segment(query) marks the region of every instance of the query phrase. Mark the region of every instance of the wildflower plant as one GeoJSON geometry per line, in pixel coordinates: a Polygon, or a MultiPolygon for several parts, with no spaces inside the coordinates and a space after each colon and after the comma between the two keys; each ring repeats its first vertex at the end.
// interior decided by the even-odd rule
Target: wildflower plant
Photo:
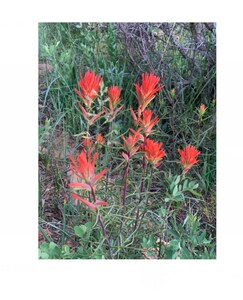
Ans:
{"type": "MultiPolygon", "coordinates": [[[[76,176],[76,182],[72,182],[68,185],[72,190],[71,194],[75,204],[79,203],[97,217],[107,245],[110,258],[116,258],[123,246],[123,240],[129,234],[128,242],[130,241],[131,235],[127,226],[127,220],[132,220],[129,225],[134,231],[132,235],[141,229],[144,217],[148,208],[152,185],[155,183],[154,177],[156,173],[161,174],[161,169],[165,175],[165,179],[169,182],[169,187],[161,204],[161,210],[165,204],[170,206],[163,212],[166,217],[166,210],[171,215],[171,205],[176,202],[185,200],[184,193],[194,191],[198,186],[189,182],[185,175],[198,161],[199,151],[193,146],[189,145],[182,149],[178,149],[180,157],[179,163],[182,167],[182,175],[166,175],[163,165],[166,161],[167,154],[164,148],[164,141],[155,140],[151,137],[156,131],[156,126],[160,121],[158,116],[147,106],[158,96],[158,92],[164,88],[160,83],[160,78],[152,74],[142,74],[142,84],[135,83],[136,95],[138,103],[137,108],[130,107],[130,115],[135,128],[130,128],[128,133],[121,134],[119,147],[121,166],[125,163],[122,177],[120,195],[116,200],[110,197],[108,191],[113,178],[109,176],[111,169],[111,163],[112,159],[110,147],[112,139],[112,128],[114,120],[124,107],[121,96],[122,88],[114,85],[107,88],[107,97],[104,103],[109,105],[101,107],[99,112],[94,108],[102,78],[93,72],[87,71],[78,83],[80,90],[75,89],[76,94],[81,98],[82,104],[78,102],[81,114],[86,122],[86,135],[82,140],[82,149],[76,159],[70,155],[70,169],[76,176]],[[119,219],[115,224],[117,234],[110,233],[103,220],[109,208],[117,211],[119,219]],[[131,177],[137,164],[139,168],[137,183],[137,200],[131,202],[131,177]],[[105,120],[102,126],[109,123],[108,131],[101,132],[94,134],[94,130],[90,131],[90,126],[103,115],[105,120]],[[103,156],[103,147],[108,158],[103,169],[97,172],[97,168],[100,164],[98,158],[103,156]],[[97,195],[101,193],[106,185],[105,192],[100,200],[97,195]]],[[[163,248],[161,243],[158,256],[160,256],[163,248]]],[[[141,244],[145,244],[145,238],[141,244]]]]}

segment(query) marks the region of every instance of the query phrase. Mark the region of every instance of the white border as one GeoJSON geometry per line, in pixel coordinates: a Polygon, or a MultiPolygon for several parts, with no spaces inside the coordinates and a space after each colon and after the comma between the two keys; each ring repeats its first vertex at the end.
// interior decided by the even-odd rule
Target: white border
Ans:
{"type": "Polygon", "coordinates": [[[216,299],[223,296],[229,299],[240,299],[242,279],[242,239],[241,220],[243,199],[241,190],[242,182],[241,134],[242,122],[242,73],[241,9],[238,1],[224,2],[205,1],[201,2],[189,1],[175,1],[171,2],[153,1],[88,1],[71,1],[63,3],[44,0],[40,2],[8,1],[1,10],[0,36],[1,40],[0,70],[1,74],[1,160],[1,212],[0,225],[1,237],[0,260],[1,289],[2,299],[61,299],[86,297],[104,299],[124,298],[141,299],[170,297],[172,299],[216,299]],[[37,157],[37,118],[38,114],[37,97],[38,22],[75,21],[88,21],[143,21],[175,21],[217,21],[218,60],[217,95],[217,239],[218,255],[216,261],[92,261],[38,261],[37,256],[37,157]]]}

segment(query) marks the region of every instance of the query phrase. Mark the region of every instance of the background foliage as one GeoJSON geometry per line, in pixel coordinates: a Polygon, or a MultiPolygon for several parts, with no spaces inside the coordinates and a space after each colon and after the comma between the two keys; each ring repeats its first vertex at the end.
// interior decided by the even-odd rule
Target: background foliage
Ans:
{"type": "MultiPolygon", "coordinates": [[[[77,97],[74,91],[77,86],[80,73],[90,70],[102,75],[105,83],[102,91],[106,96],[106,87],[114,84],[122,87],[122,101],[124,105],[123,111],[115,121],[113,136],[114,141],[109,156],[114,159],[111,166],[112,177],[117,184],[110,188],[106,196],[111,199],[118,197],[121,179],[118,174],[121,162],[118,150],[120,135],[125,133],[133,125],[128,107],[137,105],[134,83],[139,82],[143,72],[152,72],[159,76],[165,87],[151,104],[151,108],[159,115],[160,121],[157,125],[156,138],[163,141],[167,154],[166,161],[156,176],[156,180],[148,194],[152,203],[145,215],[141,231],[136,232],[135,236],[129,237],[129,229],[125,234],[125,239],[117,249],[117,258],[215,258],[216,254],[216,71],[216,29],[214,23],[39,23],[39,30],[39,231],[39,258],[107,258],[105,244],[98,227],[81,207],[73,205],[68,186],[70,179],[68,154],[72,155],[81,149],[79,133],[85,131],[85,122],[77,105],[77,97]],[[172,216],[166,214],[168,204],[165,200],[165,195],[172,183],[176,181],[175,174],[179,174],[178,157],[177,149],[189,143],[201,150],[200,161],[196,168],[190,171],[190,179],[198,183],[198,189],[193,193],[185,193],[186,200],[182,205],[174,203],[173,208],[177,213],[172,216]],[[202,102],[207,108],[204,118],[200,120],[197,110],[202,102]],[[168,247],[163,241],[170,241],[168,247]]],[[[112,206],[106,211],[105,223],[112,235],[114,229],[119,222],[119,210],[112,206]]],[[[135,168],[131,170],[134,180],[130,182],[131,197],[139,172],[135,168]]],[[[97,132],[102,129],[102,133],[107,134],[109,129],[98,120],[97,132]]],[[[108,158],[108,151],[105,147],[101,166],[106,167],[108,158]]]]}

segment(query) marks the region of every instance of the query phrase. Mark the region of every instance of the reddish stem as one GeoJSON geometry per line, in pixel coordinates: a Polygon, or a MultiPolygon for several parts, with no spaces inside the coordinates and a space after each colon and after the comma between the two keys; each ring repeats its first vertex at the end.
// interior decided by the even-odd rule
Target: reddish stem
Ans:
{"type": "Polygon", "coordinates": [[[123,196],[123,200],[122,204],[123,204],[122,216],[122,220],[120,228],[121,231],[123,224],[123,218],[125,214],[126,208],[126,201],[127,185],[128,179],[129,169],[129,165],[130,157],[129,155],[129,160],[127,161],[124,177],[125,182],[124,183],[123,196]]]}
{"type": "MultiPolygon", "coordinates": [[[[98,212],[98,219],[100,224],[105,238],[108,246],[109,254],[110,258],[112,259],[114,258],[113,255],[111,247],[111,245],[109,237],[105,228],[105,226],[100,214],[98,212]]],[[[97,200],[96,199],[95,193],[92,185],[91,187],[90,185],[91,189],[91,193],[93,197],[94,201],[95,204],[97,200]]]]}
{"type": "MultiPolygon", "coordinates": [[[[140,196],[138,205],[139,204],[140,204],[142,200],[142,195],[144,188],[144,178],[146,171],[146,161],[145,154],[144,152],[143,158],[142,171],[143,169],[142,174],[142,179],[140,189],[140,196]]],[[[134,229],[136,229],[138,221],[139,215],[139,209],[138,207],[136,215],[136,219],[134,227],[134,229]]],[[[144,137],[143,149],[145,147],[146,139],[146,137],[144,137]]]]}

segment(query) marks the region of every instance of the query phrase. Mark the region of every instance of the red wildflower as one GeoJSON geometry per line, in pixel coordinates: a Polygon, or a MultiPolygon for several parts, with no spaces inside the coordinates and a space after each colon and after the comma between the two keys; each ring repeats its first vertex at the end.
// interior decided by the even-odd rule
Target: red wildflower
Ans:
{"type": "Polygon", "coordinates": [[[202,120],[203,115],[204,116],[206,109],[206,108],[205,104],[201,104],[199,110],[199,115],[202,120]]]}
{"type": "Polygon", "coordinates": [[[104,144],[105,141],[104,138],[101,133],[99,133],[96,138],[97,143],[100,144],[104,144]]]}
{"type": "Polygon", "coordinates": [[[155,118],[156,119],[151,120],[153,113],[151,110],[144,110],[142,114],[142,118],[138,118],[139,124],[142,128],[144,132],[146,137],[150,134],[152,129],[155,124],[159,122],[159,119],[157,115],[155,118]]]}
{"type": "Polygon", "coordinates": [[[118,86],[112,86],[108,89],[108,93],[109,99],[108,97],[109,102],[109,106],[111,111],[113,111],[116,107],[117,105],[120,101],[120,94],[122,89],[117,87],[118,86]]]}
{"type": "Polygon", "coordinates": [[[106,111],[109,121],[112,121],[120,110],[123,108],[124,104],[119,107],[120,108],[115,109],[120,101],[121,101],[120,96],[121,90],[123,89],[116,87],[118,86],[111,86],[108,90],[108,96],[109,106],[110,110],[108,111],[105,107],[104,110],[106,111]]]}
{"type": "Polygon", "coordinates": [[[75,197],[75,203],[77,203],[77,201],[78,201],[88,206],[91,210],[95,211],[97,210],[97,206],[106,205],[108,205],[108,202],[107,202],[102,201],[98,200],[97,199],[95,203],[91,203],[87,198],[82,198],[78,195],[73,193],[71,194],[74,199],[75,197]]]}
{"type": "Polygon", "coordinates": [[[135,146],[139,140],[142,140],[142,142],[144,138],[143,137],[139,132],[132,129],[129,130],[133,133],[131,134],[130,132],[129,135],[126,139],[122,134],[122,138],[124,142],[124,147],[127,153],[122,152],[122,156],[128,161],[130,158],[132,156],[139,150],[140,146],[140,145],[135,146]]]}
{"type": "Polygon", "coordinates": [[[197,157],[201,152],[197,150],[194,146],[188,145],[183,149],[184,150],[178,149],[178,151],[180,155],[180,162],[179,162],[183,167],[183,173],[185,173],[189,170],[190,170],[192,166],[198,162],[197,157]]]}
{"type": "Polygon", "coordinates": [[[139,104],[138,113],[138,117],[142,113],[150,102],[154,99],[156,92],[157,92],[165,86],[161,86],[163,85],[157,86],[157,85],[160,80],[160,77],[156,77],[153,73],[149,74],[145,73],[147,74],[142,74],[142,83],[140,87],[138,84],[135,84],[137,96],[139,104]]]}
{"type": "Polygon", "coordinates": [[[161,160],[166,154],[164,150],[160,148],[164,145],[163,144],[162,142],[159,143],[154,141],[150,139],[146,139],[145,145],[143,147],[143,151],[144,149],[146,159],[152,163],[152,165],[156,167],[160,165],[161,164],[161,160]]]}
{"type": "Polygon", "coordinates": [[[80,80],[78,83],[81,90],[82,91],[75,89],[75,91],[81,98],[84,102],[87,108],[91,108],[90,107],[93,101],[97,97],[100,84],[101,84],[102,80],[101,76],[97,75],[96,76],[94,72],[87,71],[82,79],[82,75],[80,73],[80,80]]]}
{"type": "Polygon", "coordinates": [[[205,104],[201,104],[200,108],[199,109],[201,112],[205,112],[206,109],[205,104]]]}
{"type": "Polygon", "coordinates": [[[98,153],[96,152],[93,157],[93,160],[91,157],[91,152],[89,151],[82,150],[80,155],[78,155],[77,159],[77,163],[72,156],[69,156],[70,159],[72,163],[70,166],[70,168],[77,176],[81,178],[82,182],[80,183],[70,183],[69,186],[72,187],[80,189],[84,189],[90,191],[91,191],[91,188],[95,189],[95,187],[98,182],[105,174],[107,170],[105,169],[98,174],[96,176],[95,171],[95,164],[98,157],[98,153]]]}
{"type": "Polygon", "coordinates": [[[90,150],[91,152],[92,144],[93,144],[91,139],[87,137],[83,137],[82,141],[83,145],[83,146],[86,150],[90,150]]]}

